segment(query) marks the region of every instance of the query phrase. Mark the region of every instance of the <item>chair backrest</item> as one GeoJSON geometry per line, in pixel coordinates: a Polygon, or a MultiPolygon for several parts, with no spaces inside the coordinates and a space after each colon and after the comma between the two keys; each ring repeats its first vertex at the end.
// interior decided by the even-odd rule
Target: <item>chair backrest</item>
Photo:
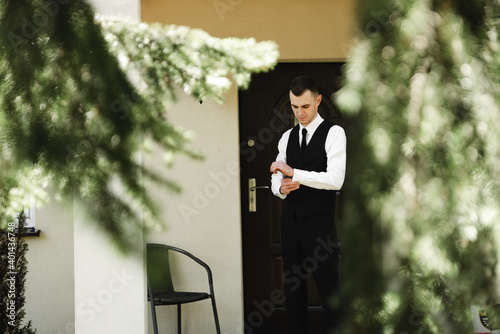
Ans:
{"type": "Polygon", "coordinates": [[[169,247],[161,244],[147,244],[147,268],[148,288],[154,295],[158,293],[166,293],[174,291],[170,270],[169,254],[169,247]]]}

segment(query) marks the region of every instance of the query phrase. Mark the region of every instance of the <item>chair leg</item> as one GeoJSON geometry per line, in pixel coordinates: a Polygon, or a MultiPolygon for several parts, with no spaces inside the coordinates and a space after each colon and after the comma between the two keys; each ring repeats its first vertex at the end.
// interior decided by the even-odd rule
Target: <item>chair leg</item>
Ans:
{"type": "Polygon", "coordinates": [[[156,315],[155,306],[153,302],[151,300],[151,311],[153,324],[153,328],[154,334],[158,334],[157,320],[156,315]]]}
{"type": "Polygon", "coordinates": [[[213,310],[215,323],[216,327],[216,330],[217,334],[221,334],[220,327],[217,310],[216,305],[215,298],[212,294],[210,297],[212,302],[212,306],[213,310]]]}
{"type": "Polygon", "coordinates": [[[181,304],[177,304],[177,314],[178,330],[178,334],[180,334],[182,333],[181,324],[182,324],[181,319],[181,304]]]}

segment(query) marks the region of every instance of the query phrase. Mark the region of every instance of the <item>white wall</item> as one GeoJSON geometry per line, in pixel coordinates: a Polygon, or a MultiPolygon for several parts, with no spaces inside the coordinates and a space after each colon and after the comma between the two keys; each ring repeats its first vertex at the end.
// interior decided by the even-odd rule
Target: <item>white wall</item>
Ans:
{"type": "MultiPolygon", "coordinates": [[[[86,214],[85,208],[75,204],[74,224],[75,234],[74,238],[75,270],[75,333],[139,334],[146,332],[146,305],[144,261],[142,254],[130,257],[125,257],[119,254],[101,230],[94,226],[86,214]]],[[[97,12],[108,15],[123,15],[138,20],[140,16],[138,0],[92,0],[97,12]]]]}
{"type": "Polygon", "coordinates": [[[90,220],[86,215],[86,209],[75,203],[74,216],[75,239],[74,243],[75,267],[75,333],[88,334],[93,333],[126,334],[140,334],[146,332],[146,305],[144,260],[141,255],[126,257],[118,253],[109,240],[97,226],[92,225],[90,220]]]}
{"type": "Polygon", "coordinates": [[[97,13],[108,15],[117,15],[131,18],[131,19],[139,21],[141,18],[140,4],[140,0],[87,0],[94,8],[97,13]]]}
{"type": "MultiPolygon", "coordinates": [[[[182,194],[173,194],[157,187],[151,187],[157,202],[161,208],[165,229],[149,235],[148,241],[173,245],[187,250],[207,263],[212,268],[216,298],[222,333],[242,333],[243,327],[241,240],[238,121],[237,91],[234,84],[222,106],[212,101],[199,102],[179,92],[179,101],[168,110],[167,117],[170,122],[193,132],[194,138],[191,147],[200,150],[206,158],[202,161],[192,160],[186,157],[179,157],[171,169],[165,169],[161,151],[144,158],[145,164],[163,172],[168,177],[177,181],[183,190],[182,194]]],[[[189,334],[208,333],[215,333],[215,329],[210,300],[183,305],[183,333],[189,334]]],[[[202,268],[189,262],[188,258],[179,258],[175,265],[174,269],[179,271],[175,281],[179,289],[187,288],[196,291],[208,291],[207,278],[202,268]]],[[[165,306],[157,308],[160,332],[176,332],[176,306],[165,306]]],[[[147,322],[151,324],[150,315],[147,322]]]]}
{"type": "Polygon", "coordinates": [[[73,239],[73,208],[71,200],[63,203],[52,200],[50,203],[42,208],[36,208],[36,227],[41,230],[40,237],[26,237],[29,248],[27,255],[28,265],[28,271],[26,279],[26,288],[25,321],[31,320],[35,329],[40,333],[47,334],[69,334],[74,333],[74,262],[73,239]]]}

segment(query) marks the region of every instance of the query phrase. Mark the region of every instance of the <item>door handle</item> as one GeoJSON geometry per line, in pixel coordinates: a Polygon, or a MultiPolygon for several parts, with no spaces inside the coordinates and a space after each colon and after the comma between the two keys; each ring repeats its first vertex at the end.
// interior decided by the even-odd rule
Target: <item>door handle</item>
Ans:
{"type": "Polygon", "coordinates": [[[256,190],[259,189],[268,189],[271,187],[267,186],[257,186],[256,183],[256,179],[254,178],[249,178],[248,180],[249,200],[249,212],[255,212],[257,211],[256,202],[256,190]]]}

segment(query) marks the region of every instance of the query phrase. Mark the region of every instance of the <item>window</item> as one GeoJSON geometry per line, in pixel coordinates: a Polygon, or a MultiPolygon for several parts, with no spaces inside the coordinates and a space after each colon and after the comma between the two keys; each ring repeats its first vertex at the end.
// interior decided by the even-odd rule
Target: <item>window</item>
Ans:
{"type": "MultiPolygon", "coordinates": [[[[36,230],[35,227],[35,202],[34,197],[30,197],[30,206],[24,210],[24,211],[26,218],[25,227],[27,236],[39,236],[40,230],[36,230]]],[[[19,222],[17,218],[15,222],[16,224],[16,230],[18,230],[19,224],[18,226],[19,222]]]]}

